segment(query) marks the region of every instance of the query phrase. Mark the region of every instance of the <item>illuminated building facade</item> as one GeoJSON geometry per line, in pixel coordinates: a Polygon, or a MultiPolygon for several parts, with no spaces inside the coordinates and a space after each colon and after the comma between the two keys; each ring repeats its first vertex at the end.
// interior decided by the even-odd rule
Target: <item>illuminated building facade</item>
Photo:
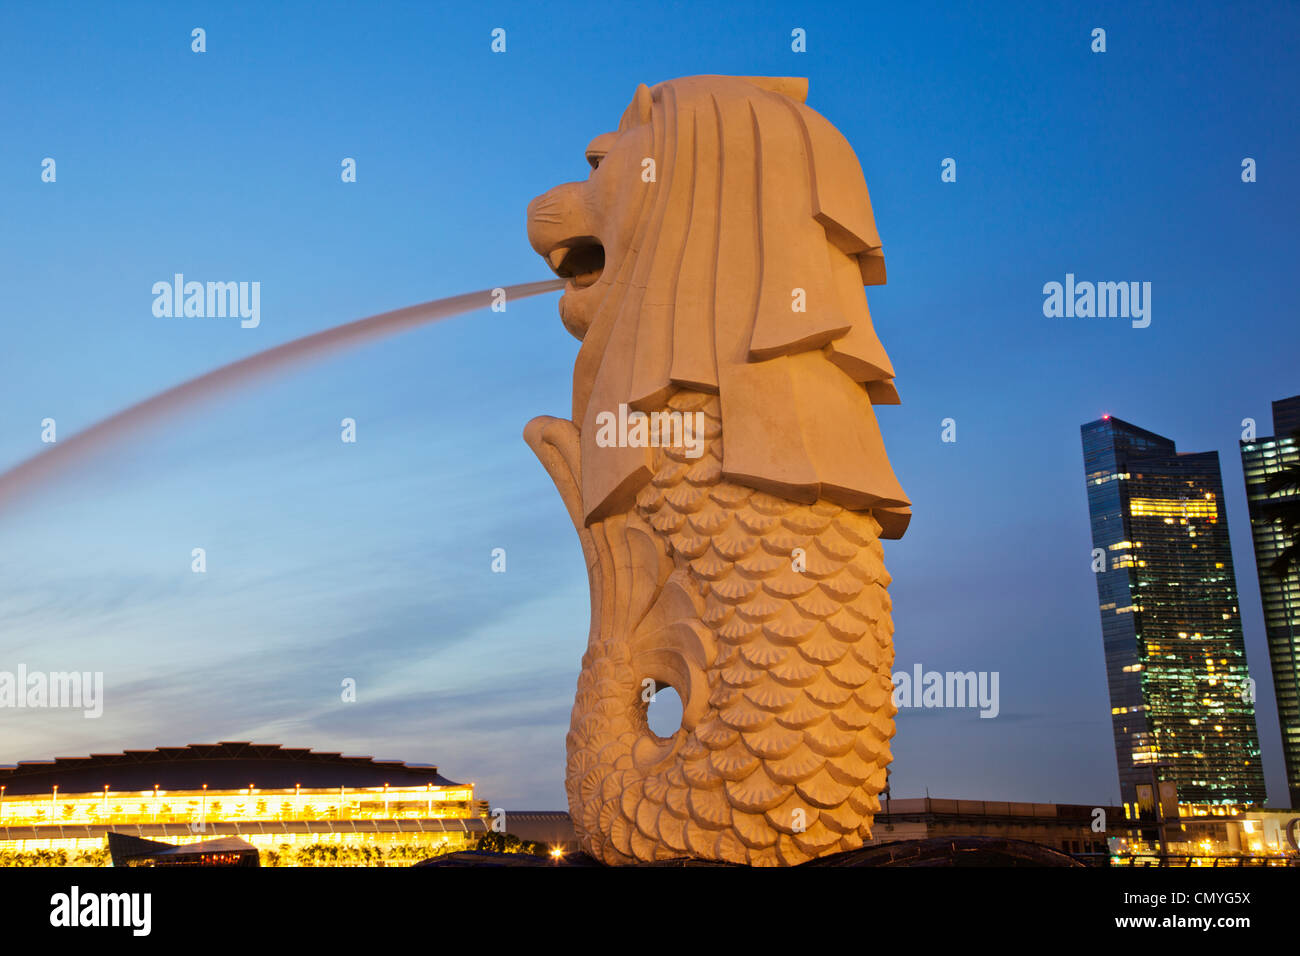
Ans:
{"type": "Polygon", "coordinates": [[[1174,441],[1108,416],[1081,427],[1096,579],[1121,792],[1126,812],[1137,820],[1139,798],[1148,803],[1162,782],[1174,784],[1177,806],[1188,808],[1262,806],[1266,795],[1252,695],[1246,692],[1248,675],[1218,453],[1178,454],[1174,441]]]}
{"type": "Polygon", "coordinates": [[[1216,807],[1217,813],[1207,813],[1185,818],[1165,831],[1163,843],[1137,837],[1131,832],[1108,837],[1111,866],[1202,866],[1213,867],[1236,866],[1277,866],[1300,867],[1300,817],[1292,810],[1251,809],[1225,814],[1222,807],[1216,807]]]}
{"type": "Polygon", "coordinates": [[[1278,563],[1280,557],[1300,541],[1294,530],[1296,509],[1300,507],[1300,489],[1281,478],[1289,470],[1300,469],[1300,395],[1272,403],[1273,436],[1240,442],[1248,505],[1286,767],[1290,806],[1300,808],[1300,666],[1300,561],[1278,563]]]}
{"type": "Polygon", "coordinates": [[[473,784],[458,784],[441,776],[433,766],[239,742],[28,762],[0,769],[0,855],[61,856],[69,862],[103,862],[108,831],[182,846],[223,837],[239,837],[259,849],[263,864],[408,865],[436,854],[469,848],[487,828],[487,807],[475,799],[473,784]]]}

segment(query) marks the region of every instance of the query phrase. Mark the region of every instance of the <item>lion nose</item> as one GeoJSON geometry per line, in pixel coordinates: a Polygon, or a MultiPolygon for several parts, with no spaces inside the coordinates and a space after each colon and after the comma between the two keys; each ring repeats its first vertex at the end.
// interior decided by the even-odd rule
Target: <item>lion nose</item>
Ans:
{"type": "Polygon", "coordinates": [[[568,183],[556,187],[533,199],[527,206],[527,234],[530,244],[539,255],[546,257],[556,246],[573,237],[593,234],[582,198],[582,183],[568,183]]]}

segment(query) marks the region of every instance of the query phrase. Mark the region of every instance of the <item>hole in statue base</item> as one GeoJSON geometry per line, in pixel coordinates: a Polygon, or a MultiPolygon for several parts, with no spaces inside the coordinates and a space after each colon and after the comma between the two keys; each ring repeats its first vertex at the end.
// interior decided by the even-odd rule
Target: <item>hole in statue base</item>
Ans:
{"type": "Polygon", "coordinates": [[[655,692],[653,698],[647,705],[647,718],[650,729],[657,736],[663,738],[671,737],[681,726],[683,711],[682,702],[676,690],[670,686],[662,685],[655,692]]]}

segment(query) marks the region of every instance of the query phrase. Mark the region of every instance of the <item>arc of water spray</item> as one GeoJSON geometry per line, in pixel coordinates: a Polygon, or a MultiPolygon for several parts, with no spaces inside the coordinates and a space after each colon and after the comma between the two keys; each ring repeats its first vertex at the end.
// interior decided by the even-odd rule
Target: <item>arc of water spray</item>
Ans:
{"type": "MultiPolygon", "coordinates": [[[[420,325],[487,307],[499,300],[500,291],[484,290],[427,302],[378,314],[293,340],[228,364],[176,386],[118,412],[0,474],[0,508],[62,470],[134,432],[237,385],[244,385],[281,370],[365,342],[401,332],[420,325]]],[[[506,302],[561,289],[566,280],[555,279],[504,287],[506,302]]]]}

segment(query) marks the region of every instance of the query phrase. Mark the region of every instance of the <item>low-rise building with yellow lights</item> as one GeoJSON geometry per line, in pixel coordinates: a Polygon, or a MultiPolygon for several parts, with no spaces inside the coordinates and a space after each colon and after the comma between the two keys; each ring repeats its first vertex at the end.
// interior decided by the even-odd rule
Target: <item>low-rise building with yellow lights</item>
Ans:
{"type": "Polygon", "coordinates": [[[0,768],[0,865],[15,862],[104,863],[109,830],[179,845],[228,836],[239,837],[258,847],[264,865],[407,865],[437,854],[470,848],[488,828],[487,806],[475,798],[474,785],[447,780],[434,766],[242,742],[223,743],[27,762],[0,768]]]}
{"type": "Polygon", "coordinates": [[[1150,806],[1125,810],[1130,830],[1122,836],[1112,836],[1109,845],[1112,865],[1143,866],[1300,866],[1300,810],[1259,808],[1214,804],[1182,804],[1176,810],[1150,806]]]}

